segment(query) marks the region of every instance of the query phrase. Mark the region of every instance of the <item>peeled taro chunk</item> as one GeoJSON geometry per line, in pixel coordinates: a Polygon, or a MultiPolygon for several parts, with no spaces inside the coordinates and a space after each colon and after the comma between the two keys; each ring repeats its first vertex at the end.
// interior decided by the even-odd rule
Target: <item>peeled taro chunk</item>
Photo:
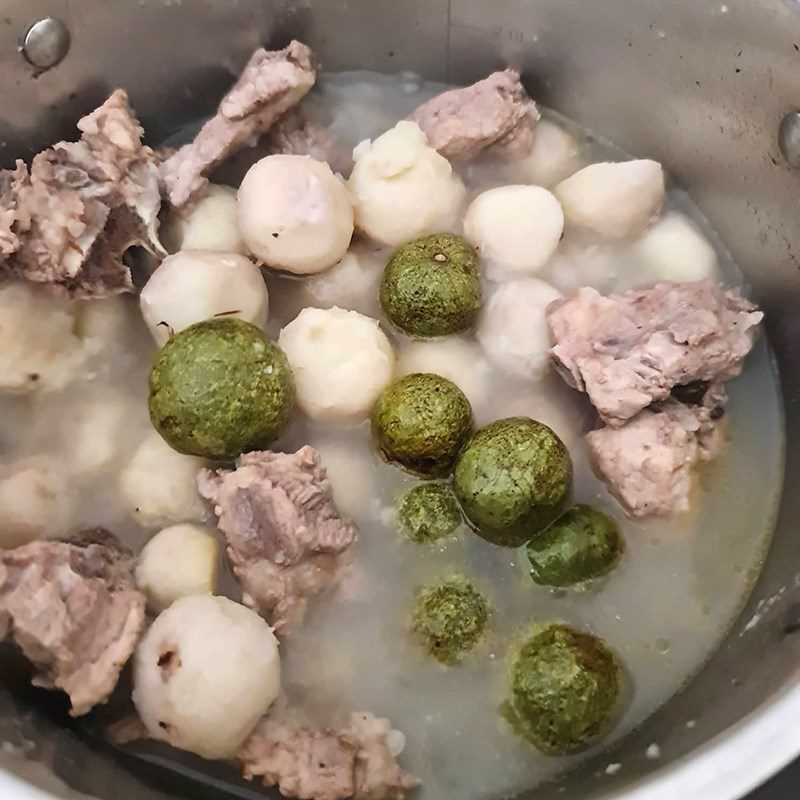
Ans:
{"type": "Polygon", "coordinates": [[[510,159],[522,158],[530,152],[533,146],[533,130],[540,117],[539,112],[520,81],[519,73],[511,69],[494,73],[471,86],[442,93],[423,104],[410,115],[409,119],[417,123],[426,135],[431,146],[450,161],[463,162],[471,160],[488,147],[494,145],[497,153],[510,159]]]}
{"type": "Polygon", "coordinates": [[[12,550],[0,551],[0,640],[10,636],[37,669],[34,685],[64,690],[70,697],[73,716],[83,715],[97,705],[106,701],[116,686],[120,672],[132,653],[144,626],[145,598],[135,587],[130,568],[131,556],[108,531],[96,528],[70,540],[40,540],[12,550]]]}
{"type": "Polygon", "coordinates": [[[103,105],[77,123],[82,135],[79,142],[60,142],[35,156],[29,169],[19,160],[14,170],[0,170],[0,276],[3,272],[26,280],[59,286],[76,296],[99,296],[133,289],[131,274],[121,257],[130,246],[140,245],[154,253],[163,253],[157,234],[160,199],[156,161],[152,149],[141,144],[142,130],[129,105],[125,91],[116,89],[103,105]]]}
{"type": "Polygon", "coordinates": [[[293,40],[286,49],[276,51],[256,50],[238,80],[220,102],[217,112],[201,129],[193,141],[165,159],[161,168],[161,177],[166,197],[176,209],[203,195],[208,183],[205,176],[230,155],[244,147],[251,146],[289,109],[296,105],[315,83],[315,76],[310,50],[302,43],[293,40]]]}
{"type": "Polygon", "coordinates": [[[302,617],[309,599],[321,593],[335,581],[347,560],[346,552],[355,541],[357,533],[354,523],[341,517],[333,501],[332,489],[316,450],[307,446],[292,454],[264,451],[247,453],[238,458],[234,470],[202,470],[198,477],[199,492],[212,502],[228,544],[228,552],[234,571],[244,590],[243,603],[263,614],[279,634],[284,634],[302,617]]]}

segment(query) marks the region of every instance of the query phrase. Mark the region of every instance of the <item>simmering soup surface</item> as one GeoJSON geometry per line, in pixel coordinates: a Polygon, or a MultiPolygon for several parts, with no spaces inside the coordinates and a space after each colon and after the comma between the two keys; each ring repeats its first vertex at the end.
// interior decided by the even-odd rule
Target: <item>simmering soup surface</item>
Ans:
{"type": "MultiPolygon", "coordinates": [[[[747,359],[743,375],[731,383],[720,456],[701,467],[690,510],[668,518],[630,519],[591,470],[583,437],[595,424],[595,413],[585,396],[567,387],[553,371],[538,380],[514,377],[494,362],[470,333],[422,344],[396,332],[381,313],[377,284],[393,249],[354,240],[371,272],[365,280],[309,290],[306,280],[266,272],[270,308],[266,331],[272,338],[305,307],[339,305],[379,319],[398,354],[398,371],[440,371],[460,385],[471,401],[477,426],[508,416],[527,416],[548,424],[566,443],[574,464],[573,500],[599,507],[619,522],[626,546],[621,562],[610,574],[581,589],[550,589],[532,582],[525,550],[492,546],[462,524],[454,534],[430,544],[415,544],[401,536],[396,515],[397,499],[418,480],[378,457],[367,421],[353,426],[311,420],[299,412],[273,449],[291,451],[308,443],[319,450],[342,512],[354,518],[360,531],[353,566],[338,590],[313,602],[305,621],[280,643],[282,683],[289,700],[323,716],[333,709],[366,710],[388,718],[407,740],[401,764],[420,779],[419,800],[474,800],[512,795],[573,766],[584,754],[560,758],[542,755],[516,733],[497,711],[508,692],[509,648],[515,634],[532,622],[561,621],[601,636],[618,655],[626,676],[620,716],[611,734],[589,753],[630,731],[675,693],[697,671],[720,642],[750,590],[767,548],[782,475],[782,427],[777,380],[763,336],[747,359]],[[491,608],[487,636],[457,667],[446,667],[429,657],[408,632],[413,593],[420,585],[455,572],[468,576],[485,595],[491,608]]],[[[61,392],[1,400],[0,441],[5,460],[42,457],[73,465],[84,447],[92,450],[93,422],[83,416],[112,408],[111,457],[95,472],[72,471],[68,479],[76,501],[65,511],[69,530],[102,524],[137,552],[151,534],[133,521],[119,489],[119,476],[150,427],[147,411],[147,377],[157,351],[134,299],[103,300],[102,346],[78,379],[61,392]]],[[[322,75],[304,106],[348,147],[380,134],[445,87],[405,74],[394,76],[354,72],[322,75]]],[[[655,273],[636,242],[610,243],[568,229],[553,258],[538,275],[566,294],[590,285],[605,294],[653,284],[672,276],[655,273]]],[[[739,286],[742,276],[686,194],[672,186],[662,213],[688,218],[716,249],[720,281],[739,286]]],[[[490,187],[531,181],[522,165],[478,159],[458,169],[471,197],[490,187]]],[[[578,144],[575,167],[628,156],[547,110],[543,118],[570,133],[578,144]]],[[[232,574],[225,573],[220,590],[238,601],[241,592],[232,574]]],[[[131,748],[170,760],[174,751],[153,744],[131,748]]],[[[484,301],[497,288],[484,277],[484,301]]],[[[184,140],[194,129],[177,133],[170,145],[184,140]]],[[[204,519],[213,527],[217,522],[209,508],[204,519]]]]}

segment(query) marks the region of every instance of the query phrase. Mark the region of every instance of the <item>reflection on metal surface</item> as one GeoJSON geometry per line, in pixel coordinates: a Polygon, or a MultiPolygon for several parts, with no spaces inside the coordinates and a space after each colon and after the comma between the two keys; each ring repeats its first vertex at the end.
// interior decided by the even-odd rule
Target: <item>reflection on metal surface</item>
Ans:
{"type": "Polygon", "coordinates": [[[800,168],[800,112],[795,111],[787,114],[782,120],[779,128],[778,139],[780,150],[787,163],[794,168],[800,168]]]}

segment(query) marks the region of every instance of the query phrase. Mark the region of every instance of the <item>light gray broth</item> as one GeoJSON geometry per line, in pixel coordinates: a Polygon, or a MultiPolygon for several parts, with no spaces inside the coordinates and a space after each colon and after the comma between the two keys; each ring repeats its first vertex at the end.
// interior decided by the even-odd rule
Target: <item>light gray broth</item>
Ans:
{"type": "MultiPolygon", "coordinates": [[[[319,447],[342,505],[361,529],[354,568],[336,593],[317,601],[305,624],[281,644],[285,688],[291,699],[322,711],[332,708],[366,710],[389,717],[408,740],[401,762],[422,780],[421,800],[496,798],[525,789],[573,765],[580,757],[546,758],[516,736],[496,712],[506,690],[507,652],[513,634],[529,622],[558,619],[601,635],[617,651],[627,671],[628,687],[622,717],[607,742],[630,731],[680,688],[717,647],[748,594],[767,547],[782,476],[782,423],[777,380],[764,339],[755,346],[742,377],[732,383],[724,452],[701,472],[692,510],[671,519],[629,521],[589,468],[582,435],[593,426],[593,415],[586,399],[552,376],[537,382],[512,378],[485,359],[471,337],[464,337],[464,370],[478,425],[506,416],[524,414],[550,424],[570,448],[575,468],[574,500],[599,505],[620,521],[628,547],[617,570],[586,591],[552,591],[534,584],[527,574],[524,552],[491,546],[462,526],[455,536],[432,545],[415,545],[399,537],[393,510],[396,498],[416,480],[376,457],[367,424],[345,428],[297,419],[277,446],[285,450],[307,443],[319,447]],[[484,589],[492,608],[489,637],[460,667],[446,668],[426,656],[407,636],[408,611],[415,586],[453,571],[465,573],[484,589]]],[[[123,323],[80,379],[63,392],[34,399],[4,399],[0,407],[0,436],[6,460],[45,452],[59,457],[70,449],[71,415],[90,397],[114,392],[128,408],[125,427],[119,430],[120,456],[109,470],[73,485],[79,499],[71,517],[73,527],[104,523],[136,548],[149,536],[131,521],[117,496],[117,476],[133,446],[147,430],[146,377],[155,349],[133,300],[126,299],[123,323]]],[[[329,124],[332,134],[351,144],[380,134],[443,86],[420,82],[414,75],[325,74],[306,102],[315,117],[329,124]]],[[[559,258],[540,275],[567,290],[575,280],[608,291],[637,284],[637,255],[631,247],[593,244],[595,255],[607,248],[614,270],[559,274],[559,258]]],[[[302,281],[267,274],[271,308],[267,331],[274,336],[309,300],[302,281]]],[[[685,193],[672,189],[666,205],[693,218],[716,247],[725,281],[740,284],[738,271],[685,193]]],[[[513,171],[479,163],[461,171],[471,192],[513,181],[513,171]]],[[[567,127],[582,143],[583,163],[626,156],[552,113],[545,116],[567,127]]],[[[339,298],[338,304],[380,317],[374,290],[339,298]]],[[[587,245],[566,235],[558,251],[569,256],[587,245]]],[[[402,360],[411,343],[384,326],[402,360]]],[[[389,255],[385,249],[359,244],[373,250],[376,278],[389,255]]],[[[228,576],[223,585],[236,598],[236,585],[228,576]]]]}

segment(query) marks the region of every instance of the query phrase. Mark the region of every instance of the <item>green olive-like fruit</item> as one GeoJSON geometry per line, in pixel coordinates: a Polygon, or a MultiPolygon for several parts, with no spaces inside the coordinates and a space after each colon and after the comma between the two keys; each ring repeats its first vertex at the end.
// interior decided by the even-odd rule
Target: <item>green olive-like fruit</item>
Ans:
{"type": "Polygon", "coordinates": [[[559,623],[543,626],[525,641],[513,660],[510,681],[510,696],[500,710],[518,733],[526,738],[538,749],[547,755],[565,755],[584,748],[610,728],[619,701],[621,682],[619,665],[615,656],[602,639],[559,623]]]}
{"type": "Polygon", "coordinates": [[[385,269],[380,288],[380,299],[383,310],[396,326],[411,335],[424,338],[443,336],[462,332],[473,324],[481,305],[481,292],[477,254],[463,238],[449,233],[439,233],[416,239],[400,247],[395,253],[385,269]]]}
{"type": "Polygon", "coordinates": [[[484,597],[467,579],[460,575],[455,575],[444,581],[423,587],[417,595],[412,614],[412,631],[432,656],[442,663],[449,665],[456,664],[464,654],[475,647],[485,630],[489,615],[488,605],[484,597]]]}
{"type": "Polygon", "coordinates": [[[531,577],[537,584],[556,587],[564,587],[582,583],[610,572],[618,562],[624,548],[618,525],[615,521],[592,506],[580,504],[569,510],[546,530],[527,543],[527,553],[531,568],[531,577]]]}
{"type": "Polygon", "coordinates": [[[287,359],[278,346],[267,338],[258,327],[238,319],[226,318],[200,322],[178,333],[163,347],[151,372],[149,382],[149,408],[152,424],[170,446],[182,453],[217,459],[232,459],[244,452],[266,448],[282,431],[290,420],[295,400],[295,384],[287,359]]]}
{"type": "Polygon", "coordinates": [[[409,490],[402,499],[398,511],[398,516],[406,537],[416,543],[432,542],[451,534],[458,528],[462,518],[460,509],[454,493],[448,485],[441,483],[422,483],[409,490]]]}
{"type": "Polygon", "coordinates": [[[475,433],[461,453],[455,466],[453,486],[465,515],[479,535],[493,543],[506,546],[519,546],[549,526],[561,513],[569,495],[572,479],[572,462],[566,447],[561,440],[547,425],[525,417],[512,417],[493,422],[475,433]]]}
{"type": "Polygon", "coordinates": [[[412,373],[401,378],[386,388],[377,400],[372,412],[372,427],[380,451],[387,460],[398,464],[413,473],[424,476],[443,477],[450,473],[454,462],[470,433],[472,425],[472,409],[464,393],[451,381],[433,373],[412,373]]]}

